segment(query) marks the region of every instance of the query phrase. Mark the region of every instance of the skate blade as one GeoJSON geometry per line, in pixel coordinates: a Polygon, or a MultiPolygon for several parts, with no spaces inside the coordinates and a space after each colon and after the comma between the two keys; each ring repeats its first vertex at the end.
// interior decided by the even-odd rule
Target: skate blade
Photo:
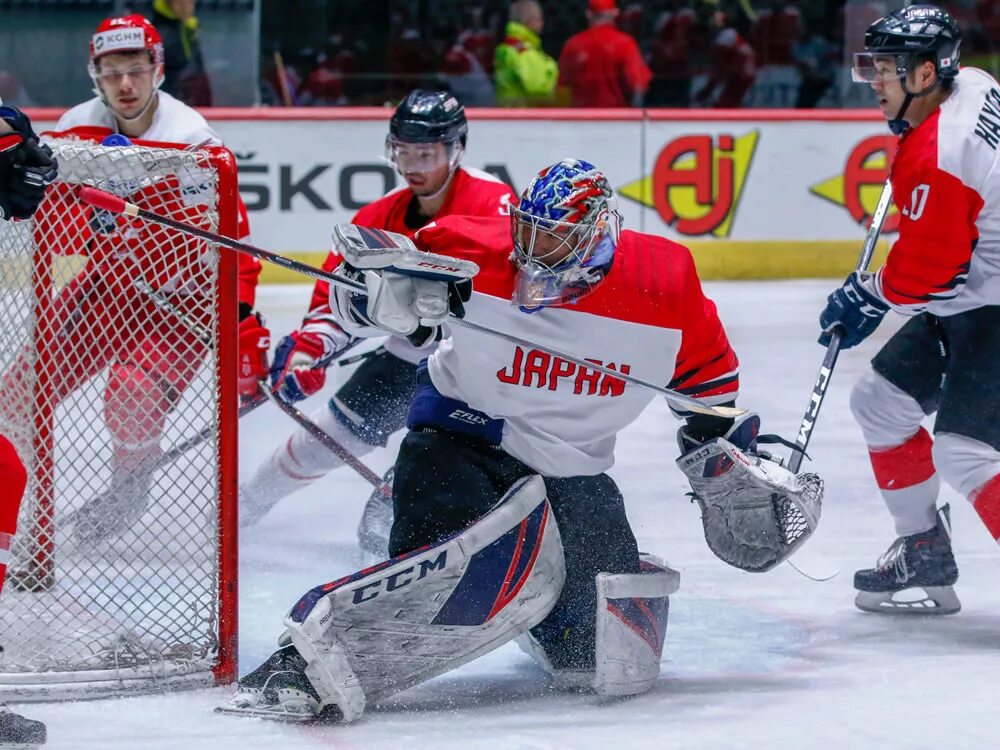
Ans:
{"type": "Polygon", "coordinates": [[[300,711],[274,705],[236,705],[230,703],[214,708],[215,713],[227,715],[241,716],[247,718],[259,718],[282,723],[308,723],[318,720],[317,715],[304,707],[300,711]]]}
{"type": "Polygon", "coordinates": [[[854,604],[863,611],[871,613],[910,616],[916,615],[931,616],[954,614],[960,611],[961,604],[952,586],[940,587],[914,587],[898,592],[858,592],[854,604]],[[923,597],[906,599],[896,598],[902,595],[918,593],[923,592],[923,597]]]}

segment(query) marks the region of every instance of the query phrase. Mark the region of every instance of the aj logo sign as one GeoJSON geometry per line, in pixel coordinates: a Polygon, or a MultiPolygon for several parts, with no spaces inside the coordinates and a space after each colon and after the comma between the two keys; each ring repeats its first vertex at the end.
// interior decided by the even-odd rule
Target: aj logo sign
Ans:
{"type": "Polygon", "coordinates": [[[663,221],[684,235],[695,236],[710,234],[719,237],[728,237],[759,137],[757,130],[740,136],[699,134],[683,136],[667,143],[656,157],[652,174],[619,188],[620,194],[656,211],[663,221]]]}
{"type": "MultiPolygon", "coordinates": [[[[866,138],[855,145],[847,157],[843,173],[825,180],[810,187],[810,192],[847,210],[853,220],[860,224],[868,226],[887,178],[896,143],[895,135],[878,135],[866,138]]],[[[890,208],[881,230],[883,234],[898,231],[899,215],[894,206],[890,208]]]]}

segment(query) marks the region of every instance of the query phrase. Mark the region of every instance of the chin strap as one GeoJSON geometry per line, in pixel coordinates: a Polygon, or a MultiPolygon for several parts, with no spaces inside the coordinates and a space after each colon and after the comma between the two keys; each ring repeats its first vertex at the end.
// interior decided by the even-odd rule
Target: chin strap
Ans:
{"type": "Polygon", "coordinates": [[[893,134],[900,136],[911,126],[905,118],[905,114],[913,99],[925,97],[940,87],[941,78],[939,78],[931,85],[922,91],[915,93],[909,91],[906,85],[906,76],[900,76],[900,83],[906,95],[902,104],[895,118],[888,120],[887,124],[893,134]]]}

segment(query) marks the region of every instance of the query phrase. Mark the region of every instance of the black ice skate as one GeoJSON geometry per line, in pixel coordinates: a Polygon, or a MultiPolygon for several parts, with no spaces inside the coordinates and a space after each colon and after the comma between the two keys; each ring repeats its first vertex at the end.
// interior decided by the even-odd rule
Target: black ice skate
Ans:
{"type": "Polygon", "coordinates": [[[290,644],[279,649],[254,671],[239,680],[237,692],[227,704],[216,709],[220,713],[248,716],[288,722],[305,722],[320,719],[337,719],[321,711],[321,700],[305,673],[307,663],[294,646],[290,644]]]}
{"type": "Polygon", "coordinates": [[[936,615],[957,613],[962,607],[952,586],[958,580],[958,569],[951,547],[950,507],[946,504],[938,511],[936,526],[929,531],[898,538],[879,559],[875,568],[856,571],[854,585],[858,592],[855,603],[862,610],[875,613],[936,615]],[[924,597],[914,598],[921,590],[924,597]]]}
{"type": "Polygon", "coordinates": [[[39,721],[28,719],[10,711],[6,706],[0,704],[0,747],[5,749],[16,748],[20,750],[30,750],[45,744],[47,739],[45,725],[39,721]]]}
{"type": "Polygon", "coordinates": [[[69,521],[72,525],[72,538],[75,544],[89,544],[118,538],[134,526],[144,513],[149,503],[152,474],[146,470],[132,473],[118,473],[113,476],[107,490],[91,498],[72,514],[69,521]]]}

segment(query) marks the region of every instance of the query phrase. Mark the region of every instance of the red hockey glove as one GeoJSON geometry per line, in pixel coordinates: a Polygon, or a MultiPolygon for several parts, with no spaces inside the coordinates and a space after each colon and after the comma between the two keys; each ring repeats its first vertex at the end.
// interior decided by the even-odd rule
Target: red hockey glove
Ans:
{"type": "Polygon", "coordinates": [[[240,303],[241,318],[238,331],[239,335],[238,354],[239,367],[238,372],[238,390],[241,398],[252,398],[257,394],[259,380],[268,374],[268,351],[270,344],[270,333],[261,316],[245,303],[240,303]]]}

